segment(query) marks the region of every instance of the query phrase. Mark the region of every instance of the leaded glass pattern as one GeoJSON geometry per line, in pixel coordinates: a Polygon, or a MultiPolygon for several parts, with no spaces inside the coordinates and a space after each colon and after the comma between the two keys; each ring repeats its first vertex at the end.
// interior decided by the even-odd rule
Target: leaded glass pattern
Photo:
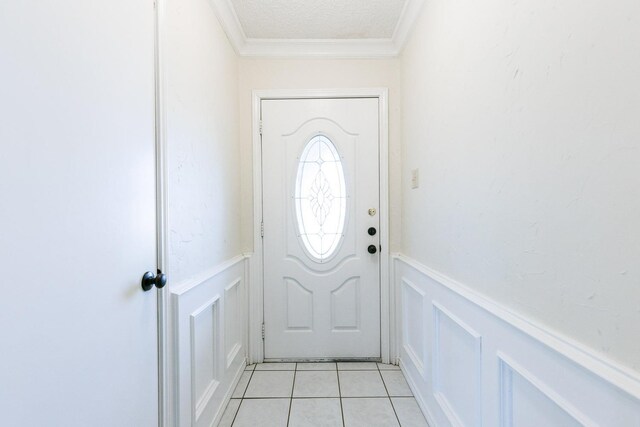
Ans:
{"type": "Polygon", "coordinates": [[[329,138],[323,135],[316,135],[307,143],[299,159],[298,169],[294,194],[298,233],[308,253],[314,261],[322,262],[330,258],[337,248],[342,240],[346,217],[346,187],[342,162],[335,145],[329,138]]]}

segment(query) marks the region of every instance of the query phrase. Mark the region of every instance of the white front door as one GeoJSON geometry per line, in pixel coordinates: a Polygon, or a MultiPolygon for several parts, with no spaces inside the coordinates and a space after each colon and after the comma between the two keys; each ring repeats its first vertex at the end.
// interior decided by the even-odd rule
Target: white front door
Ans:
{"type": "Polygon", "coordinates": [[[348,99],[262,100],[263,215],[265,359],[360,358],[380,358],[379,179],[379,102],[377,98],[348,99]]]}
{"type": "Polygon", "coordinates": [[[156,269],[154,118],[154,12],[152,0],[6,1],[0,1],[0,269],[2,276],[0,283],[0,424],[7,426],[119,426],[154,427],[158,426],[157,291],[143,292],[139,283],[144,271],[156,269]]]}

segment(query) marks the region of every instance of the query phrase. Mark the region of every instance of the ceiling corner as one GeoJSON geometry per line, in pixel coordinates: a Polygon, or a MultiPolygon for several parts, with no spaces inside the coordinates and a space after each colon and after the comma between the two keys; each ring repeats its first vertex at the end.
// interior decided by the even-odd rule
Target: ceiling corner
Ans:
{"type": "Polygon", "coordinates": [[[413,28],[417,18],[419,15],[425,0],[407,0],[404,7],[392,37],[393,42],[397,50],[396,54],[400,55],[404,47],[413,28]]]}
{"type": "Polygon", "coordinates": [[[235,10],[230,0],[210,0],[218,19],[230,42],[237,54],[242,57],[283,58],[342,58],[347,59],[390,58],[399,56],[405,44],[425,0],[407,0],[403,8],[391,38],[385,39],[275,39],[247,38],[235,10]]]}
{"type": "Polygon", "coordinates": [[[247,40],[234,8],[230,1],[231,0],[210,0],[211,3],[220,23],[232,46],[238,55],[242,55],[247,40]]]}

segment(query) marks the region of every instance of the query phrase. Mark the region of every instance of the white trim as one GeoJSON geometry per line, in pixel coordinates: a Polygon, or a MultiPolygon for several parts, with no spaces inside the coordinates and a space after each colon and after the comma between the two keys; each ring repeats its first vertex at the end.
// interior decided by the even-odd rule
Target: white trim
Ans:
{"type": "Polygon", "coordinates": [[[360,88],[358,89],[282,90],[253,90],[252,97],[253,178],[253,202],[254,206],[253,235],[254,253],[251,259],[251,269],[249,285],[249,363],[263,362],[264,358],[262,335],[263,309],[263,254],[261,230],[262,214],[262,161],[260,128],[261,112],[261,101],[268,99],[316,99],[339,98],[379,98],[379,134],[380,154],[379,158],[380,178],[380,243],[382,248],[380,252],[381,344],[381,357],[383,364],[396,360],[397,352],[390,345],[390,341],[397,342],[395,335],[396,325],[391,316],[395,316],[395,311],[390,306],[393,300],[390,273],[389,228],[390,224],[389,211],[388,154],[388,88],[360,88]]]}
{"type": "Polygon", "coordinates": [[[481,426],[482,422],[482,336],[464,321],[452,313],[436,300],[431,301],[433,316],[432,358],[432,391],[436,400],[440,405],[452,425],[459,426],[464,426],[445,394],[443,393],[441,379],[442,375],[441,362],[442,358],[441,337],[441,322],[442,316],[446,317],[472,339],[474,344],[474,352],[473,356],[475,360],[474,369],[477,381],[475,393],[475,402],[476,408],[474,425],[481,426]]]}
{"type": "Polygon", "coordinates": [[[425,377],[420,374],[419,366],[405,350],[401,354],[401,367],[421,407],[428,410],[433,419],[432,425],[459,425],[462,420],[469,425],[501,426],[506,427],[530,418],[542,425],[566,425],[568,417],[572,417],[581,425],[633,425],[640,411],[640,379],[635,372],[621,372],[629,369],[616,365],[604,355],[588,349],[535,323],[412,259],[399,255],[394,260],[397,282],[404,283],[410,280],[427,295],[425,314],[414,310],[415,296],[411,295],[412,300],[403,300],[399,309],[403,311],[403,328],[410,331],[413,346],[419,345],[420,340],[429,343],[425,357],[435,367],[432,374],[425,377]],[[446,395],[439,394],[438,360],[458,360],[461,371],[455,374],[443,372],[440,390],[446,395]],[[438,311],[444,312],[443,306],[449,314],[445,315],[466,330],[438,329],[438,311]],[[448,339],[467,343],[462,346],[438,346],[438,335],[446,332],[448,339]],[[421,320],[427,323],[425,333],[418,333],[417,324],[421,320]],[[476,340],[475,352],[470,341],[461,341],[467,334],[476,340]],[[474,360],[473,353],[480,354],[481,361],[474,360]],[[478,390],[471,384],[480,381],[478,390]],[[520,409],[511,411],[513,404],[520,409]]]}
{"type": "Polygon", "coordinates": [[[430,409],[426,404],[426,400],[425,397],[416,383],[415,379],[408,373],[403,361],[400,359],[398,364],[407,382],[411,391],[429,426],[436,426],[435,418],[432,413],[430,409]]]}
{"type": "Polygon", "coordinates": [[[395,263],[391,261],[397,257],[397,253],[390,254],[389,256],[390,300],[390,329],[390,347],[389,351],[391,364],[399,365],[400,361],[400,349],[402,345],[403,337],[403,332],[401,327],[402,323],[402,314],[401,305],[402,301],[401,288],[401,281],[398,280],[395,263]]]}
{"type": "Polygon", "coordinates": [[[246,364],[241,364],[235,374],[230,386],[227,390],[224,396],[223,401],[215,415],[213,421],[210,425],[210,427],[217,426],[221,420],[227,407],[240,380],[244,372],[247,365],[246,364]]]}
{"type": "Polygon", "coordinates": [[[389,191],[389,163],[388,148],[389,144],[388,103],[388,88],[380,89],[379,98],[379,173],[380,185],[379,190],[380,204],[379,208],[381,225],[380,230],[381,247],[380,256],[380,279],[381,285],[380,289],[381,303],[381,354],[382,362],[388,364],[393,358],[390,346],[392,318],[391,301],[392,289],[390,271],[390,238],[389,191]]]}
{"type": "MultiPolygon", "coordinates": [[[[164,82],[164,69],[162,59],[163,35],[164,1],[155,1],[154,20],[154,134],[155,140],[156,172],[156,248],[157,268],[167,275],[167,250],[168,224],[167,220],[168,206],[168,192],[167,179],[168,175],[166,134],[165,129],[164,82]]],[[[158,427],[164,427],[170,425],[171,391],[169,381],[169,329],[167,324],[169,311],[168,302],[168,285],[163,288],[157,290],[157,310],[158,384],[158,427]]]]}
{"type": "Polygon", "coordinates": [[[243,344],[245,355],[245,365],[250,358],[250,354],[249,346],[250,340],[250,323],[251,315],[249,303],[250,287],[251,287],[252,279],[251,274],[252,268],[251,266],[255,258],[252,253],[246,253],[244,258],[248,261],[244,263],[244,277],[245,285],[243,288],[242,302],[243,301],[247,310],[244,321],[245,319],[243,334],[243,344]]]}
{"type": "Polygon", "coordinates": [[[237,54],[241,55],[241,51],[244,47],[246,43],[246,37],[230,0],[211,0],[211,3],[221,25],[237,54]]]}
{"type": "MultiPolygon", "coordinates": [[[[343,98],[379,98],[386,101],[388,97],[388,88],[362,88],[344,89],[340,88],[338,89],[294,89],[252,90],[254,105],[254,115],[256,112],[256,107],[255,102],[257,102],[258,121],[260,110],[260,101],[271,99],[320,99],[343,98]]],[[[389,121],[386,119],[385,124],[389,121]]]]}
{"type": "MultiPolygon", "coordinates": [[[[225,364],[225,370],[231,367],[233,362],[242,348],[245,341],[244,336],[244,330],[239,330],[243,337],[240,342],[236,342],[232,349],[228,350],[226,346],[226,331],[225,334],[225,342],[221,344],[224,346],[226,363],[225,364]]],[[[241,285],[246,283],[243,279],[247,276],[243,276],[238,278],[224,288],[225,306],[224,311],[226,316],[229,311],[228,302],[228,294],[230,290],[238,286],[240,286],[236,291],[236,298],[240,300],[237,309],[239,309],[242,302],[241,285]]],[[[225,321],[225,331],[227,330],[228,320],[225,316],[224,323],[225,321]]],[[[246,272],[246,267],[243,271],[243,274],[246,272]]]]}
{"type": "MultiPolygon", "coordinates": [[[[400,329],[397,336],[402,338],[402,340],[396,340],[402,342],[402,347],[414,365],[421,378],[425,378],[427,374],[427,368],[424,363],[425,359],[427,341],[423,339],[421,351],[422,356],[418,357],[414,348],[408,342],[408,328],[404,328],[400,329]]],[[[420,303],[421,307],[421,315],[424,316],[425,311],[425,301],[426,293],[411,281],[405,278],[403,278],[399,281],[400,285],[399,287],[401,294],[403,290],[402,287],[404,286],[410,289],[418,295],[419,295],[421,299],[420,303]]],[[[403,317],[399,323],[404,324],[408,323],[409,318],[408,311],[402,311],[403,317]]],[[[401,304],[405,304],[405,299],[402,295],[399,299],[401,304]]],[[[420,323],[423,324],[422,320],[419,319],[420,323]]]]}
{"type": "Polygon", "coordinates": [[[195,322],[198,316],[210,307],[215,310],[213,320],[214,324],[212,328],[214,336],[213,341],[215,347],[221,346],[220,332],[219,328],[221,323],[220,306],[221,296],[218,294],[189,314],[189,332],[190,354],[190,376],[192,401],[191,402],[191,407],[192,426],[196,424],[212,397],[217,388],[220,384],[219,378],[220,374],[218,367],[214,366],[213,378],[210,381],[203,394],[199,398],[196,394],[196,359],[195,322]]]}
{"type": "Polygon", "coordinates": [[[413,27],[415,22],[418,17],[424,3],[424,0],[408,0],[405,4],[397,25],[393,33],[392,39],[397,49],[397,55],[401,52],[405,45],[413,27]]]}
{"type": "Polygon", "coordinates": [[[264,351],[262,340],[263,302],[263,258],[261,229],[262,213],[262,162],[260,129],[261,113],[260,107],[262,98],[254,91],[253,95],[252,114],[253,164],[253,205],[254,209],[253,220],[253,247],[254,251],[250,263],[250,278],[247,295],[249,315],[248,324],[249,330],[248,357],[250,365],[264,360],[264,351]]]}
{"type": "Polygon", "coordinates": [[[199,424],[217,425],[246,364],[246,347],[242,348],[246,342],[246,331],[244,324],[246,306],[243,301],[236,300],[238,304],[231,304],[227,294],[230,289],[237,287],[238,291],[237,297],[244,298],[245,293],[244,288],[248,280],[246,276],[249,255],[238,255],[218,265],[199,275],[181,282],[169,289],[168,299],[172,310],[169,325],[172,329],[171,363],[172,399],[171,418],[167,422],[167,426],[194,425],[196,420],[199,424]],[[205,308],[216,306],[212,326],[215,345],[211,348],[199,351],[213,358],[214,367],[213,380],[219,384],[209,385],[206,392],[199,396],[195,395],[196,362],[193,344],[193,317],[205,308]],[[230,331],[238,326],[235,322],[237,318],[242,319],[242,335],[239,348],[233,344],[229,350],[225,338],[230,331]],[[229,355],[233,357],[233,362],[229,363],[229,355]],[[239,309],[242,313],[236,313],[234,309],[239,309]]]}
{"type": "Polygon", "coordinates": [[[407,0],[404,6],[393,34],[391,38],[375,39],[267,39],[247,38],[230,0],[211,0],[215,12],[232,46],[240,56],[253,57],[287,58],[308,57],[335,58],[371,58],[394,57],[400,54],[425,0],[407,0]]]}
{"type": "Polygon", "coordinates": [[[248,57],[287,58],[308,57],[328,59],[335,58],[377,58],[394,57],[399,54],[399,50],[393,41],[389,39],[358,39],[354,40],[338,39],[293,39],[289,40],[277,39],[247,39],[239,52],[239,56],[248,57]]]}
{"type": "Polygon", "coordinates": [[[601,379],[609,383],[640,401],[640,374],[610,359],[604,357],[588,347],[570,338],[548,329],[534,320],[510,311],[501,305],[474,291],[460,283],[402,254],[395,256],[396,260],[431,278],[456,294],[520,331],[531,337],[547,347],[562,355],[574,363],[588,370],[601,379]]]}
{"type": "Polygon", "coordinates": [[[540,393],[556,405],[563,411],[578,423],[585,427],[597,427],[598,425],[586,416],[563,397],[558,394],[554,389],[537,378],[509,356],[498,350],[497,355],[500,366],[501,389],[500,394],[503,400],[501,403],[501,418],[503,427],[513,427],[513,422],[512,418],[513,414],[513,386],[512,382],[514,373],[519,375],[540,393]]]}
{"type": "Polygon", "coordinates": [[[180,296],[188,292],[202,283],[216,276],[248,258],[250,256],[244,254],[235,256],[232,258],[219,264],[214,267],[183,282],[171,288],[171,294],[174,295],[180,296]]]}

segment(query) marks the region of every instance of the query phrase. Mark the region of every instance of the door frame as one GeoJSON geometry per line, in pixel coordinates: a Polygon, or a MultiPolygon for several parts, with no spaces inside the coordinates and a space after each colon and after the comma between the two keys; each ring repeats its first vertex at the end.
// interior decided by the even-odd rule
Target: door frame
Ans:
{"type": "MultiPolygon", "coordinates": [[[[167,219],[168,207],[168,147],[165,127],[166,123],[164,93],[165,88],[164,45],[164,34],[165,1],[159,0],[155,2],[154,13],[154,117],[156,200],[155,212],[156,218],[156,251],[157,269],[168,275],[168,223],[167,219]]],[[[158,400],[158,427],[166,427],[172,425],[172,386],[169,369],[170,340],[168,294],[171,283],[169,279],[169,285],[156,290],[157,308],[157,354],[158,382],[157,386],[158,400]]]]}
{"type": "Polygon", "coordinates": [[[377,98],[379,102],[379,131],[380,219],[380,329],[381,361],[386,364],[396,360],[395,350],[390,344],[395,339],[395,311],[392,301],[393,296],[390,269],[389,231],[390,227],[389,207],[388,104],[388,88],[357,88],[355,89],[315,89],[299,90],[281,89],[252,91],[252,130],[253,152],[253,242],[254,252],[251,257],[248,299],[249,327],[248,363],[258,363],[264,360],[263,332],[264,310],[264,282],[262,228],[263,197],[262,190],[262,168],[261,101],[266,100],[354,98],[377,98]]]}

